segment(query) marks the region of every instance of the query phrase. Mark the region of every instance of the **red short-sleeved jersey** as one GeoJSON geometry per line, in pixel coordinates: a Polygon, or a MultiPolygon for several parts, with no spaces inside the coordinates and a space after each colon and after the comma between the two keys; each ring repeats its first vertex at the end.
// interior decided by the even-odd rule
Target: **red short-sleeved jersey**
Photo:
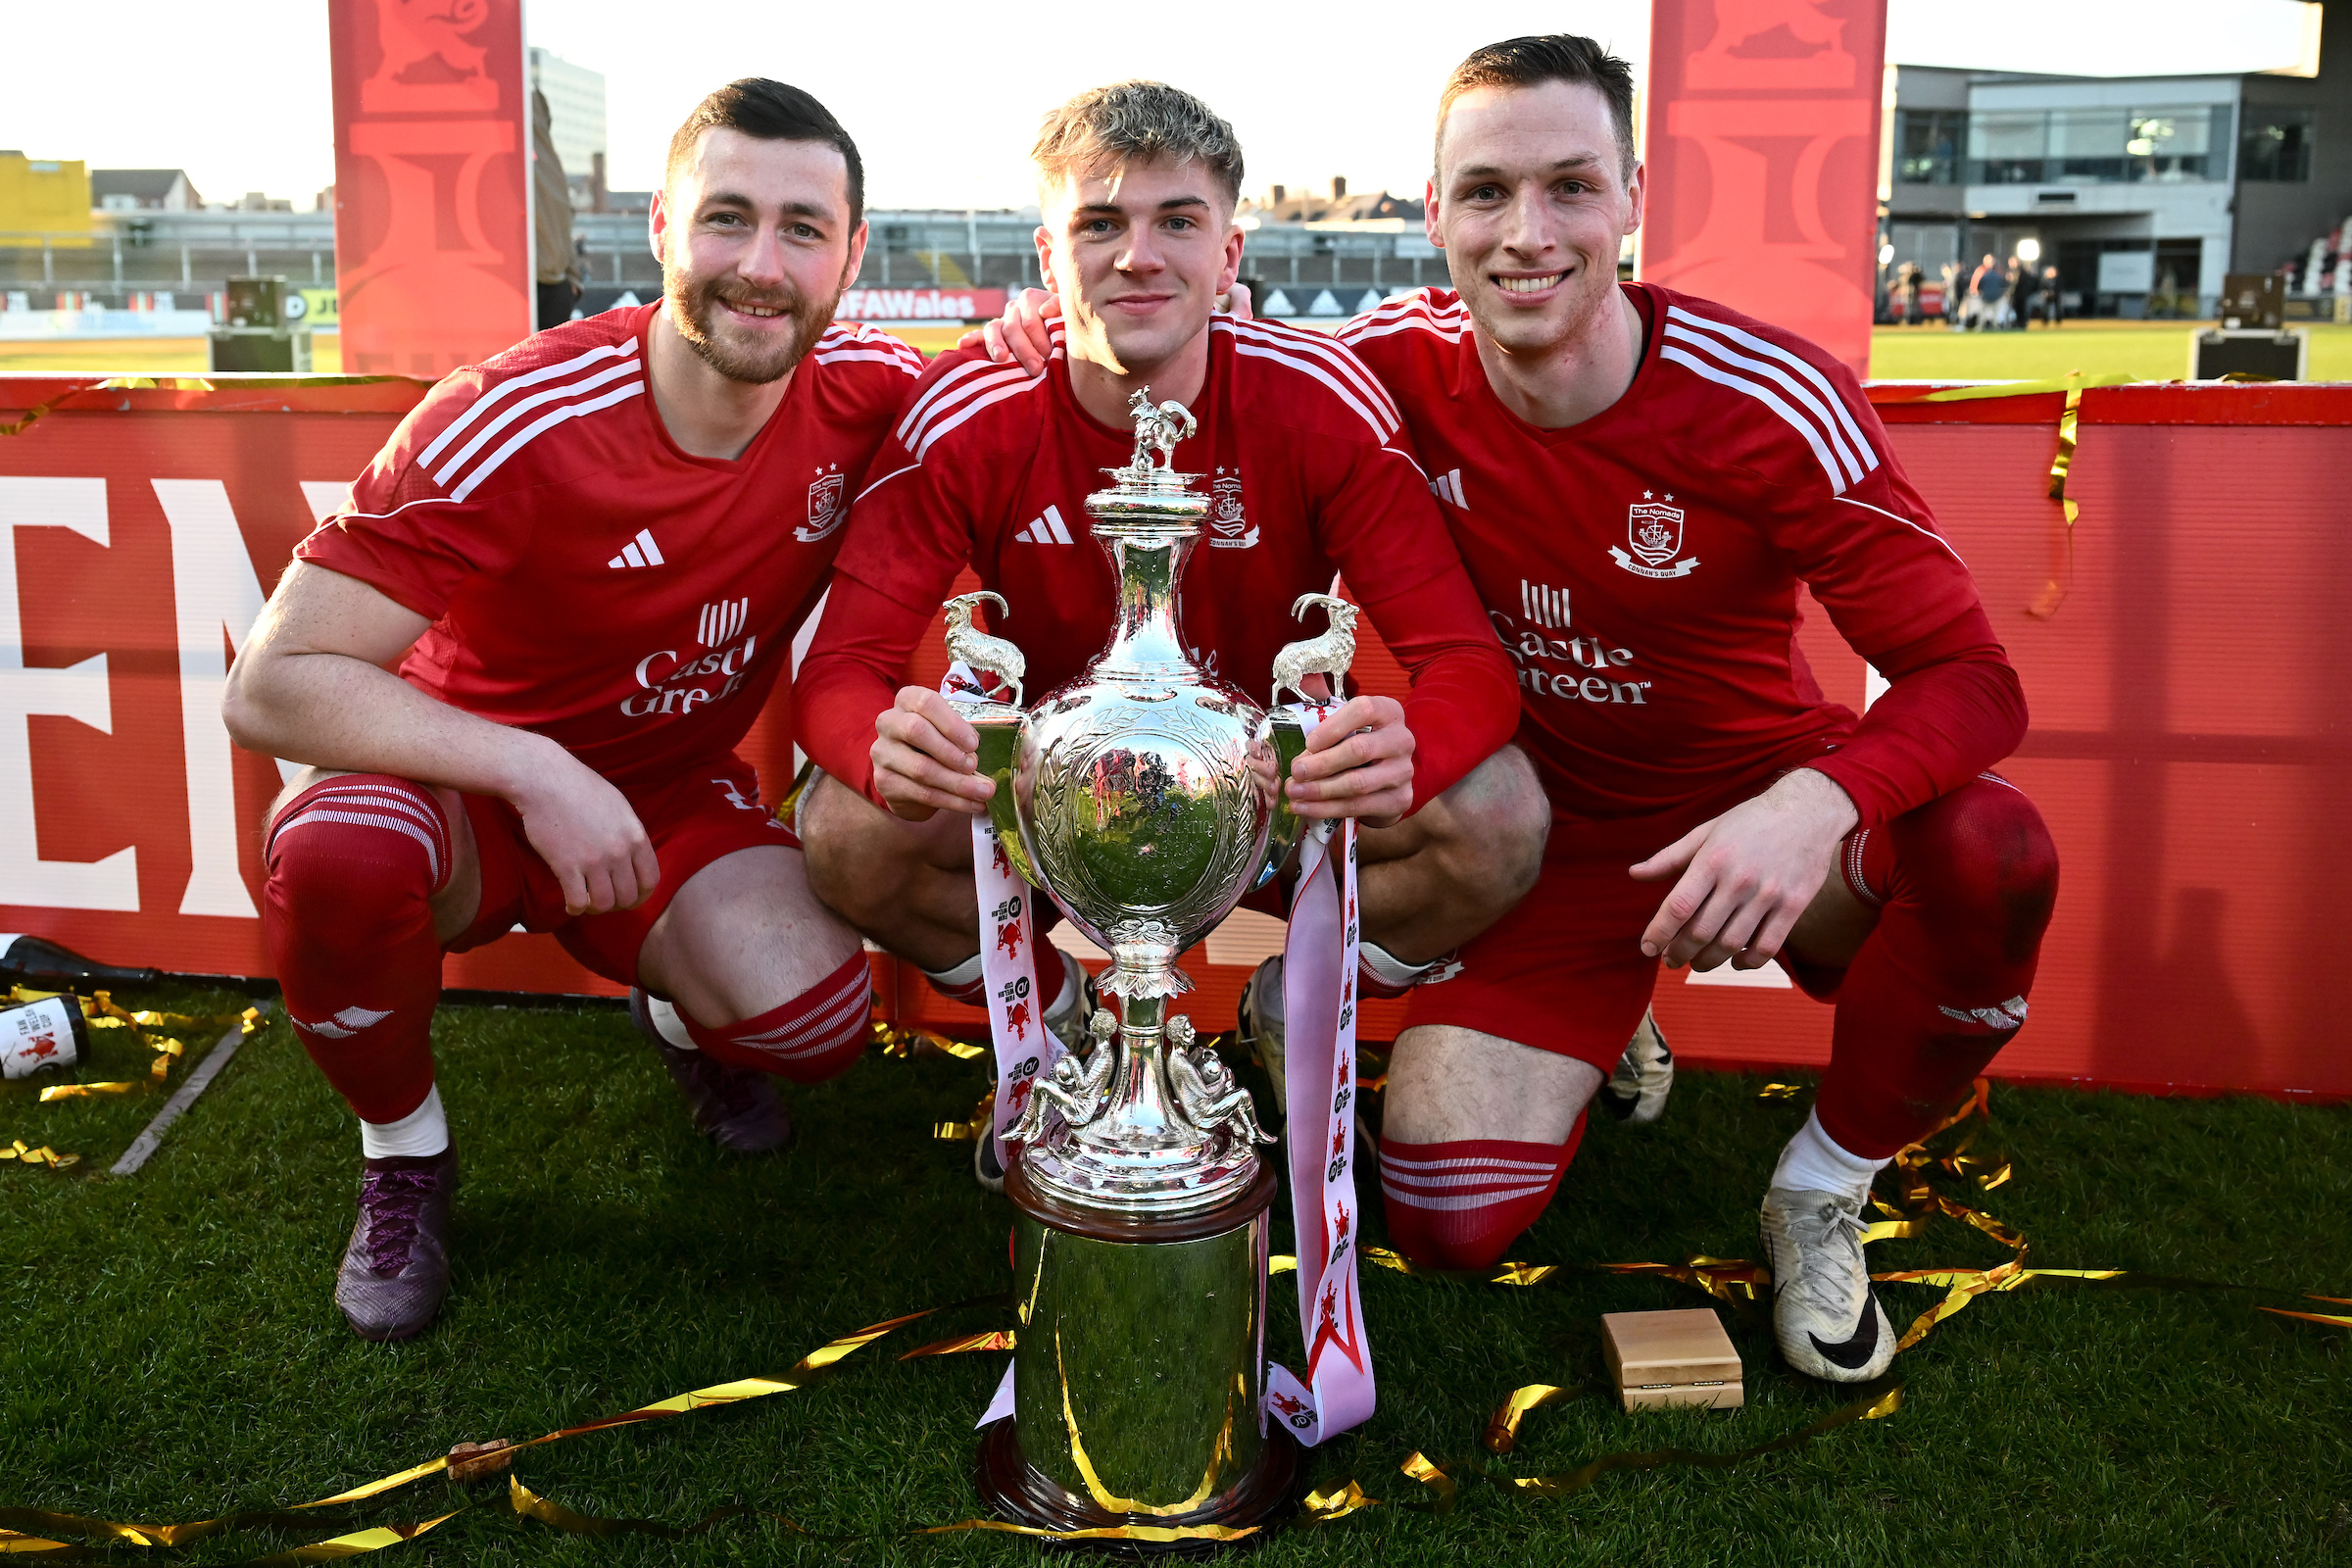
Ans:
{"type": "Polygon", "coordinates": [[[658,305],[614,311],[542,332],[492,360],[448,375],[403,422],[337,514],[295,550],[298,558],[364,581],[432,621],[400,667],[417,689],[467,712],[549,736],[609,779],[640,782],[734,748],[788,661],[791,634],[818,596],[868,464],[919,376],[922,360],[909,346],[870,328],[831,326],[796,369],[783,401],[743,455],[732,461],[690,456],[670,439],[648,394],[645,335],[658,305]]]}
{"type": "Polygon", "coordinates": [[[1474,581],[1519,669],[1522,744],[1536,758],[1556,805],[1579,815],[1605,818],[1674,810],[1839,741],[1816,765],[1847,790],[1868,825],[1932,799],[2007,754],[2023,731],[2024,702],[1967,570],[1888,450],[1882,427],[1850,372],[1805,340],[1709,302],[1650,285],[1626,284],[1645,322],[1645,351],[1627,394],[1602,414],[1566,429],[1540,429],[1509,412],[1489,385],[1465,311],[1451,291],[1423,290],[1359,317],[1341,333],[1396,396],[1474,581]],[[1864,720],[1823,699],[1793,643],[1801,580],[1848,641],[1895,684],[1864,720]]]}
{"type": "MultiPolygon", "coordinates": [[[[1322,334],[1219,317],[1212,321],[1209,376],[1194,404],[1198,432],[1175,451],[1174,466],[1205,480],[1213,510],[1181,587],[1182,629],[1201,664],[1263,700],[1280,647],[1310,632],[1290,614],[1299,593],[1329,590],[1337,570],[1415,681],[1406,715],[1416,737],[1416,804],[1445,789],[1509,738],[1517,710],[1508,662],[1486,620],[1386,394],[1355,358],[1322,334]]],[[[1047,374],[1038,378],[971,352],[936,360],[876,465],[838,563],[836,583],[795,689],[805,748],[829,772],[870,794],[874,717],[889,706],[908,654],[966,563],[1009,607],[993,628],[1023,649],[1032,697],[1077,674],[1107,643],[1116,586],[1105,554],[1091,536],[1084,503],[1132,453],[1133,431],[1104,427],[1076,402],[1058,333],[1047,374]]]]}

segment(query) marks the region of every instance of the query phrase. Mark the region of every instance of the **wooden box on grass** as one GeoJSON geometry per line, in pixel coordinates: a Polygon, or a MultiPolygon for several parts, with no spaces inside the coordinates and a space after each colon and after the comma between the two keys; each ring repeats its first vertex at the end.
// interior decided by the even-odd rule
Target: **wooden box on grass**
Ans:
{"type": "Polygon", "coordinates": [[[1743,1405],[1742,1368],[1737,1352],[1712,1308],[1603,1314],[1601,1319],[1605,1359],[1627,1410],[1687,1405],[1732,1408],[1743,1405]]]}

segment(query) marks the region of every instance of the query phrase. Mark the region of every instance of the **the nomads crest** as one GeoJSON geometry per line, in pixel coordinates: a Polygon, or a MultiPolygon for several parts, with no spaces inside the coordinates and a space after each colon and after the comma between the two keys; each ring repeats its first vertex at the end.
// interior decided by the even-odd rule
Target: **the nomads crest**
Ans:
{"type": "Polygon", "coordinates": [[[837,470],[819,474],[808,487],[806,525],[796,531],[796,538],[803,542],[812,542],[824,538],[837,528],[846,517],[847,508],[845,502],[846,477],[837,470]]]}
{"type": "Polygon", "coordinates": [[[1626,537],[1631,551],[1612,546],[1608,553],[1620,567],[1641,577],[1667,578],[1685,576],[1699,564],[1695,557],[1666,564],[1684,548],[1686,510],[1649,499],[1630,505],[1626,537]]]}

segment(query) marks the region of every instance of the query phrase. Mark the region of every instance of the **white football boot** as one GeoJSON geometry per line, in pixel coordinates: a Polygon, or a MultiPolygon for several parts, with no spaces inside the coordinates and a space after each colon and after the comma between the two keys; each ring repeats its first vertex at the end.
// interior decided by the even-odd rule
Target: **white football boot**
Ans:
{"type": "Polygon", "coordinates": [[[1774,1284],[1774,1323],[1777,1341],[1788,1362],[1798,1371],[1830,1382],[1864,1383],[1886,1372],[1895,1353],[1895,1336],[1872,1290],[1862,1243],[1861,1197],[1846,1194],[1775,1188],[1767,1192],[1759,1215],[1763,1250],[1774,1284]]]}
{"type": "Polygon", "coordinates": [[[1595,1096],[1612,1118],[1636,1125],[1651,1124],[1661,1117],[1674,1082],[1674,1057],[1652,1015],[1647,1009],[1611,1075],[1595,1096]]]}

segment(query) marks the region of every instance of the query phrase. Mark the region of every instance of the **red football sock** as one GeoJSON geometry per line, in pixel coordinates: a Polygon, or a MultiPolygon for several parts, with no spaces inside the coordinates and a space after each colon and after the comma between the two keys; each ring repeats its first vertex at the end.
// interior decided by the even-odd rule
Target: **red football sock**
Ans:
{"type": "Polygon", "coordinates": [[[1472,1271],[1493,1265],[1548,1204],[1584,1135],[1587,1117],[1581,1112],[1567,1140],[1560,1145],[1499,1140],[1481,1140],[1413,1145],[1387,1138],[1379,1148],[1389,1238],[1407,1258],[1426,1267],[1472,1271]]]}
{"type": "Polygon", "coordinates": [[[870,1008],[870,970],[861,951],[811,987],[786,1003],[757,1016],[710,1029],[680,1010],[679,1016],[698,1048],[714,1060],[733,1067],[753,1069],[806,1083],[822,1082],[847,1070],[862,1052],[868,1038],[867,1024],[870,1008]]]}
{"type": "Polygon", "coordinates": [[[419,1107],[434,1083],[429,1031],[440,989],[442,948],[434,932],[429,901],[450,875],[449,829],[440,805],[430,789],[387,775],[358,774],[331,778],[301,794],[278,814],[265,852],[264,937],[298,1040],[363,1121],[395,1122],[419,1107]]]}
{"type": "MultiPolygon", "coordinates": [[[[947,973],[924,972],[933,989],[949,1000],[972,1006],[985,1006],[988,999],[987,982],[978,955],[947,973]],[[971,979],[958,978],[967,967],[972,971],[971,979]]],[[[1042,940],[1037,949],[1035,994],[1039,1017],[1051,1010],[1062,993],[1069,964],[1059,949],[1042,940]]]]}
{"type": "Polygon", "coordinates": [[[1839,864],[1860,897],[1884,906],[1883,916],[1838,986],[1832,1059],[1816,1101],[1821,1127],[1840,1149],[1863,1158],[1886,1158],[1930,1130],[2021,1026],[2057,888],[2056,849],[2033,802],[2006,782],[1985,776],[1849,841],[1839,864]]]}

